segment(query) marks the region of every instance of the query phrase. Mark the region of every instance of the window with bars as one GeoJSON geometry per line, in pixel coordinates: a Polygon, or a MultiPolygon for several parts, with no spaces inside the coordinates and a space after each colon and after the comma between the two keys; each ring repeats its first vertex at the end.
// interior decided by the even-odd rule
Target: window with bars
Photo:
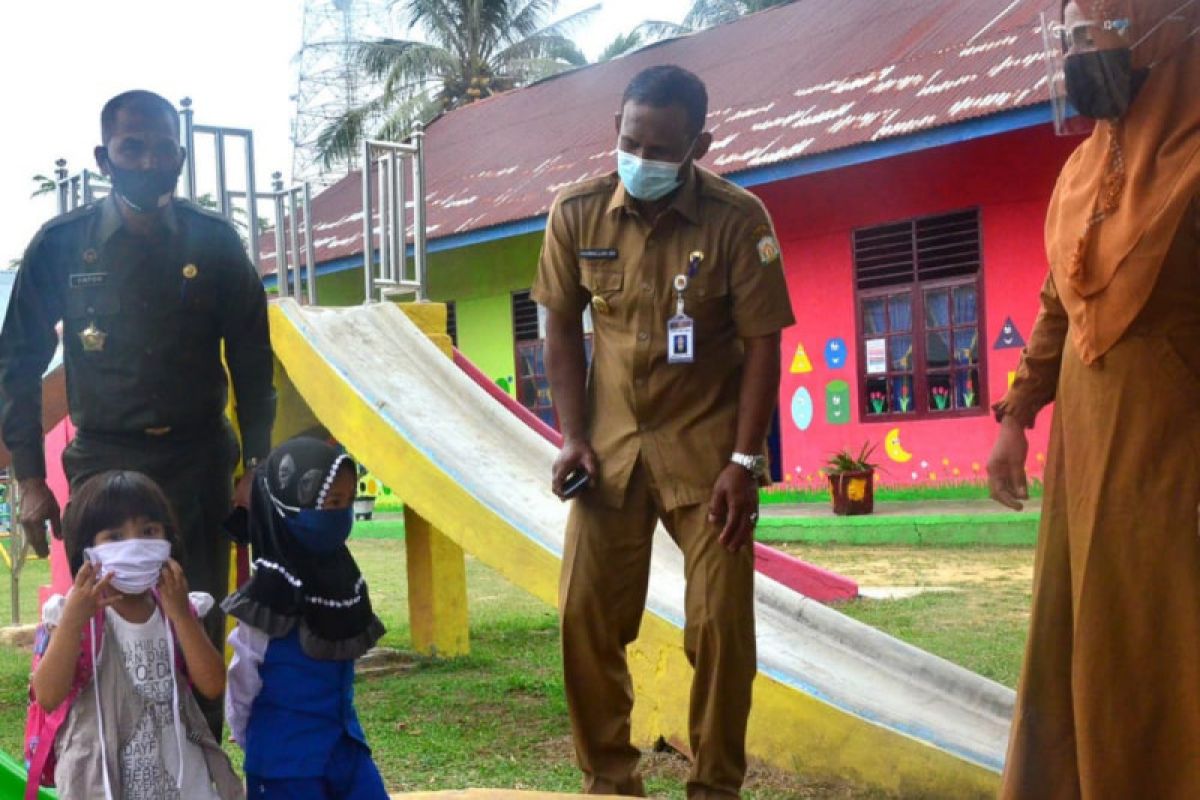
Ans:
{"type": "Polygon", "coordinates": [[[973,209],[854,231],[853,240],[858,313],[860,413],[864,421],[982,414],[986,408],[984,349],[980,345],[983,324],[981,295],[982,257],[979,212],[973,209]]]}
{"type": "Polygon", "coordinates": [[[458,347],[457,330],[457,324],[456,301],[448,301],[445,303],[447,310],[447,333],[451,339],[454,346],[458,347]]]}
{"type": "MultiPolygon", "coordinates": [[[[546,311],[531,300],[529,290],[512,293],[512,313],[515,348],[516,376],[516,392],[518,401],[549,425],[557,429],[558,425],[545,364],[546,311]]],[[[589,308],[583,314],[585,357],[590,365],[593,343],[591,315],[589,308]]]]}

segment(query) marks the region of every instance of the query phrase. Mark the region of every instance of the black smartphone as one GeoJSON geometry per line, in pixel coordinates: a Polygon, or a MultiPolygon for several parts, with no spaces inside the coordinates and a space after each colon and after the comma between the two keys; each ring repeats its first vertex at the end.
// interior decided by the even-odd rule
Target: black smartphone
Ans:
{"type": "Polygon", "coordinates": [[[578,467],[568,474],[564,480],[562,486],[562,499],[568,499],[573,498],[585,489],[589,485],[591,475],[583,467],[578,467]]]}

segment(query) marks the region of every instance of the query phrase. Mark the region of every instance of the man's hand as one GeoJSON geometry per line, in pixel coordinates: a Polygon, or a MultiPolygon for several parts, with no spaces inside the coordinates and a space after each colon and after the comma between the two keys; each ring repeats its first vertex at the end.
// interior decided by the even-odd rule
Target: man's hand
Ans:
{"type": "Polygon", "coordinates": [[[168,559],[164,566],[158,583],[158,587],[162,605],[165,614],[170,621],[177,626],[182,622],[191,618],[189,591],[188,584],[181,567],[174,559],[168,559]]]}
{"type": "Polygon", "coordinates": [[[250,505],[254,474],[255,469],[247,469],[236,484],[233,497],[233,506],[249,509],[250,505]]]}
{"type": "Polygon", "coordinates": [[[591,476],[590,485],[598,474],[598,459],[590,443],[583,439],[565,439],[553,466],[552,473],[552,492],[561,499],[565,499],[562,493],[564,480],[576,467],[581,467],[591,476]]]}
{"type": "Polygon", "coordinates": [[[1005,416],[1002,420],[997,438],[987,465],[990,495],[996,501],[1019,512],[1023,507],[1022,501],[1029,499],[1025,466],[1028,450],[1028,442],[1024,427],[1011,416],[1005,416]]]}
{"type": "Polygon", "coordinates": [[[751,472],[739,465],[731,463],[722,471],[714,485],[709,507],[708,519],[711,523],[723,526],[719,538],[720,544],[732,553],[751,543],[758,518],[759,499],[757,482],[751,472]]]}
{"type": "Polygon", "coordinates": [[[44,478],[29,478],[19,481],[19,521],[25,538],[39,557],[46,557],[49,553],[49,544],[46,539],[45,528],[48,521],[55,538],[61,539],[61,519],[59,505],[44,478]]]}

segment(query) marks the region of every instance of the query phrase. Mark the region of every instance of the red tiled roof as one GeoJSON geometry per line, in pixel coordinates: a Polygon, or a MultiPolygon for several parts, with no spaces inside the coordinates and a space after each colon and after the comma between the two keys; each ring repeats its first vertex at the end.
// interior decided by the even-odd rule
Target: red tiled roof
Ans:
{"type": "MultiPolygon", "coordinates": [[[[626,82],[639,70],[655,64],[675,63],[694,71],[706,82],[710,97],[708,127],[714,134],[714,147],[703,163],[721,173],[730,174],[929,129],[1044,101],[1047,97],[1039,12],[1058,7],[1058,0],[802,0],[792,3],[461,108],[433,122],[426,138],[429,240],[544,215],[557,191],[571,183],[611,171],[615,166],[613,117],[626,82]]],[[[361,253],[361,182],[355,172],[313,199],[318,263],[361,253]]]]}

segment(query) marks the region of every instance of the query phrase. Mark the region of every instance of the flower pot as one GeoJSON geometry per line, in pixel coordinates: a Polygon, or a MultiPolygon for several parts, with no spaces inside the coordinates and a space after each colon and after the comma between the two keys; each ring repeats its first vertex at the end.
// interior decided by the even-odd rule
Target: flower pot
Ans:
{"type": "Polygon", "coordinates": [[[866,470],[833,474],[828,475],[830,486],[834,513],[838,515],[864,515],[873,513],[873,500],[874,470],[866,470]]]}

